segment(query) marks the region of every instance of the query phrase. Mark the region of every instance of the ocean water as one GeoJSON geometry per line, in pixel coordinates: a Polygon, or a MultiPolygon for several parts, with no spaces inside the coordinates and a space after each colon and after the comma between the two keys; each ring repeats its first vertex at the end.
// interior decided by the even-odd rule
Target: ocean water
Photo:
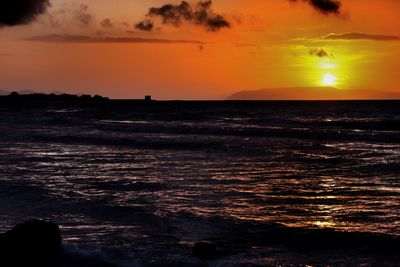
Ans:
{"type": "Polygon", "coordinates": [[[61,226],[65,258],[81,257],[121,266],[400,266],[398,252],[359,252],[363,242],[379,240],[380,248],[390,247],[400,236],[400,102],[389,101],[321,102],[152,102],[114,101],[105,103],[0,103],[0,231],[6,231],[17,223],[33,218],[52,220],[61,226]],[[216,259],[205,261],[191,257],[191,245],[200,240],[210,240],[217,244],[220,254],[216,259]],[[328,229],[328,239],[320,238],[320,229],[328,229]],[[328,249],[320,249],[325,240],[334,241],[328,249]],[[354,238],[361,241],[347,248],[354,238]],[[293,240],[291,236],[301,236],[303,241],[293,240]]]}

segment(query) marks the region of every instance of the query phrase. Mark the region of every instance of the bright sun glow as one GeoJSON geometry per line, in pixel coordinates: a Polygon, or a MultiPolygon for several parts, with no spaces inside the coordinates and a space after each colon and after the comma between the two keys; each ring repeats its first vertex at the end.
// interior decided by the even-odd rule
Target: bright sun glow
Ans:
{"type": "Polygon", "coordinates": [[[331,74],[325,74],[322,81],[322,84],[326,86],[334,86],[336,84],[337,78],[337,77],[331,74]]]}

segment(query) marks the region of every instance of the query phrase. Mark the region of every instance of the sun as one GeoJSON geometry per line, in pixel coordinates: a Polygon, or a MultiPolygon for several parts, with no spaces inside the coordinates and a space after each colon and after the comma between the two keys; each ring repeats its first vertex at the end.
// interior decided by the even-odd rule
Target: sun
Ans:
{"type": "Polygon", "coordinates": [[[328,86],[334,86],[336,84],[337,78],[337,77],[331,74],[326,74],[323,76],[322,83],[323,85],[328,86]]]}

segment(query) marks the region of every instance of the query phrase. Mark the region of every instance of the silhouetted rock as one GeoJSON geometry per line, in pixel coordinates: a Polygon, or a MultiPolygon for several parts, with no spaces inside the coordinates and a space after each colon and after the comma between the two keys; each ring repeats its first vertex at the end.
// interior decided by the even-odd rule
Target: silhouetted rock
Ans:
{"type": "Polygon", "coordinates": [[[84,101],[88,101],[92,100],[92,97],[89,95],[84,94],[80,96],[80,100],[84,101]]]}
{"type": "Polygon", "coordinates": [[[100,101],[107,100],[107,98],[105,98],[99,95],[95,95],[93,98],[93,100],[98,101],[100,101]]]}
{"type": "Polygon", "coordinates": [[[35,266],[48,267],[57,266],[57,262],[61,247],[61,235],[58,225],[48,222],[37,220],[32,220],[15,226],[12,230],[0,235],[0,266],[14,267],[15,266],[35,266]]]}
{"type": "Polygon", "coordinates": [[[19,96],[19,93],[14,91],[10,93],[9,97],[11,98],[15,98],[19,96]]]}
{"type": "Polygon", "coordinates": [[[201,241],[196,243],[195,243],[193,247],[192,248],[192,256],[202,259],[206,259],[204,260],[215,258],[217,255],[217,248],[216,244],[208,241],[201,241]]]}

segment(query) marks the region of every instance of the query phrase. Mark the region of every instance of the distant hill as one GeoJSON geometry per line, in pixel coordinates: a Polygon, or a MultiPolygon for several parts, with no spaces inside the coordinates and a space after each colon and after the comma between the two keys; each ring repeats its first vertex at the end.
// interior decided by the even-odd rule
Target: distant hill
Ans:
{"type": "MultiPolygon", "coordinates": [[[[44,94],[43,92],[31,90],[20,90],[15,92],[19,93],[18,94],[22,95],[39,94],[44,94]]],[[[13,91],[7,90],[1,90],[0,88],[0,96],[8,95],[13,91]]],[[[67,94],[66,92],[60,91],[53,91],[47,94],[53,94],[58,95],[67,94]]],[[[84,95],[84,93],[79,93],[75,95],[84,95]]]]}
{"type": "Polygon", "coordinates": [[[228,97],[227,100],[345,100],[358,99],[362,100],[375,99],[400,99],[400,93],[382,92],[367,90],[342,90],[332,87],[294,87],[292,88],[277,88],[265,89],[242,91],[233,94],[228,97]]]}
{"type": "MultiPolygon", "coordinates": [[[[22,91],[18,91],[17,90],[18,94],[23,95],[34,94],[39,93],[41,92],[37,92],[32,90],[20,90],[22,91]]],[[[1,90],[0,88],[0,96],[9,95],[12,91],[5,90],[1,90]]]]}
{"type": "Polygon", "coordinates": [[[109,98],[97,95],[93,96],[89,95],[83,95],[61,94],[58,95],[54,94],[48,94],[38,93],[28,94],[13,92],[8,95],[4,95],[0,96],[0,101],[15,102],[89,102],[108,101],[109,98]]]}

